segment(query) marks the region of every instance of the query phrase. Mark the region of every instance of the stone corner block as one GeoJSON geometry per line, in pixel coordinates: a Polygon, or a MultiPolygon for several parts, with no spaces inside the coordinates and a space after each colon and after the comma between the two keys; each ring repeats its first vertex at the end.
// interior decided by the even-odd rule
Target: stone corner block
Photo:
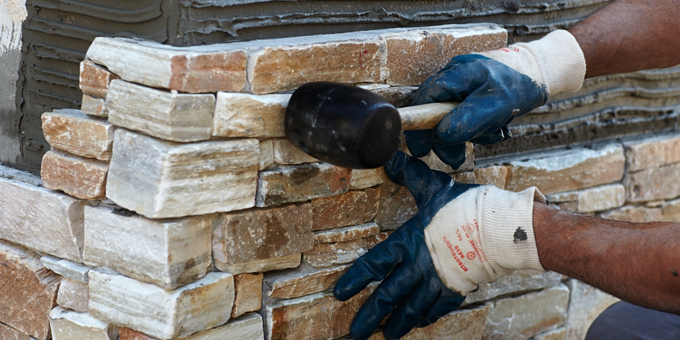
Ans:
{"type": "Polygon", "coordinates": [[[52,310],[49,316],[53,340],[89,339],[87,340],[117,340],[119,332],[118,326],[103,322],[95,318],[88,313],[83,313],[67,310],[58,306],[52,310]]]}
{"type": "Polygon", "coordinates": [[[108,164],[100,161],[78,157],[54,150],[50,150],[43,157],[41,165],[41,175],[43,187],[54,190],[60,190],[72,196],[83,199],[100,200],[105,198],[105,186],[108,169],[108,164]]]}
{"type": "Polygon", "coordinates": [[[78,156],[89,158],[96,158],[103,161],[109,161],[111,154],[115,127],[107,121],[96,117],[89,116],[84,112],[80,110],[70,109],[59,109],[52,112],[43,113],[41,117],[42,123],[42,129],[47,141],[53,148],[65,151],[78,156]]]}
{"type": "Polygon", "coordinates": [[[85,94],[100,98],[105,98],[106,96],[109,84],[113,79],[117,79],[118,76],[110,72],[101,66],[96,64],[90,60],[86,59],[80,63],[79,84],[81,91],[85,94]]]}

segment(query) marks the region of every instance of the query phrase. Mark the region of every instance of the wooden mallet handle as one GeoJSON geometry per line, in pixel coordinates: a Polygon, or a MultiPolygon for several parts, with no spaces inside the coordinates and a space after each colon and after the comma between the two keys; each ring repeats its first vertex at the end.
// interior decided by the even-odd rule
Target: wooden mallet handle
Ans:
{"type": "Polygon", "coordinates": [[[435,103],[406,107],[397,109],[402,120],[402,130],[417,130],[434,129],[443,117],[456,107],[460,103],[450,103],[435,103]]]}

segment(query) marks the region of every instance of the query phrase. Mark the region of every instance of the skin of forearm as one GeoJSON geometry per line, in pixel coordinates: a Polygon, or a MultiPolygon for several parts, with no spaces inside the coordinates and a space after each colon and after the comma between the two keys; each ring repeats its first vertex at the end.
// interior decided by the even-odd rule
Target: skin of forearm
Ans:
{"type": "Polygon", "coordinates": [[[680,223],[659,222],[655,223],[629,223],[603,219],[576,214],[535,202],[533,215],[534,229],[540,261],[544,268],[578,279],[622,299],[641,306],[680,315],[680,223]]]}
{"type": "Polygon", "coordinates": [[[584,53],[587,69],[586,78],[617,73],[630,72],[647,69],[668,67],[680,64],[680,0],[618,0],[587,18],[569,30],[576,39],[584,53]]]}

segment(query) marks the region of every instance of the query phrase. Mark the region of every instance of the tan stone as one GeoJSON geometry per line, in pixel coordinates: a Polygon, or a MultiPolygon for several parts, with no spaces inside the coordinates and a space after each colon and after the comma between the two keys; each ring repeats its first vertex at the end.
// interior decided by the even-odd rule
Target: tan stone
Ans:
{"type": "Polygon", "coordinates": [[[0,339],[7,340],[31,340],[30,336],[20,332],[17,330],[0,322],[0,339]]]}
{"type": "MultiPolygon", "coordinates": [[[[176,339],[177,340],[221,340],[225,339],[244,340],[264,340],[262,321],[262,316],[252,313],[230,321],[224,325],[194,334],[189,336],[176,339]]],[[[119,340],[156,340],[158,339],[128,328],[122,327],[120,330],[120,336],[119,340]]]]}
{"type": "Polygon", "coordinates": [[[505,189],[506,184],[509,173],[507,166],[490,166],[492,167],[479,168],[473,169],[476,179],[477,183],[479,184],[488,185],[486,184],[494,185],[501,189],[505,189]]]}
{"type": "Polygon", "coordinates": [[[661,206],[663,219],[665,221],[676,222],[680,222],[680,199],[666,202],[661,206]]]}
{"type": "Polygon", "coordinates": [[[83,94],[81,102],[81,111],[85,112],[86,114],[98,117],[108,117],[108,114],[105,108],[105,99],[95,98],[90,96],[86,94],[83,94]]]}
{"type": "Polygon", "coordinates": [[[257,274],[242,274],[234,276],[235,298],[233,308],[231,312],[231,318],[236,318],[248,312],[253,312],[257,311],[261,308],[262,296],[262,291],[263,273],[257,274]]]}
{"type": "Polygon", "coordinates": [[[314,233],[314,243],[327,243],[346,242],[364,238],[379,234],[380,230],[378,225],[372,222],[360,225],[318,231],[314,233]]]}
{"type": "Polygon", "coordinates": [[[294,299],[281,301],[275,304],[267,306],[265,312],[265,327],[268,331],[267,339],[272,340],[305,339],[330,339],[349,334],[349,327],[354,316],[360,307],[374,289],[376,285],[371,285],[350,299],[343,302],[336,299],[331,292],[323,292],[294,299]]]}
{"type": "Polygon", "coordinates": [[[60,190],[72,196],[83,199],[100,200],[106,198],[105,191],[106,181],[108,169],[108,164],[104,162],[74,156],[58,151],[48,151],[43,157],[41,165],[41,177],[45,188],[56,190],[60,190]]]}
{"type": "Polygon", "coordinates": [[[164,141],[122,129],[118,129],[115,136],[116,144],[110,165],[106,189],[107,197],[122,207],[139,213],[149,218],[160,218],[179,217],[237,210],[248,208],[254,206],[259,164],[259,144],[257,140],[247,139],[182,144],[164,141]]]}
{"type": "Polygon", "coordinates": [[[105,323],[95,318],[87,313],[82,313],[66,310],[60,307],[57,307],[49,314],[53,340],[118,340],[118,326],[105,323]]]}
{"type": "Polygon", "coordinates": [[[267,294],[269,298],[276,299],[287,299],[299,297],[327,290],[333,288],[338,279],[347,271],[350,265],[342,265],[337,267],[317,269],[308,269],[292,271],[281,273],[268,274],[264,281],[268,290],[267,294]]]}
{"type": "Polygon", "coordinates": [[[220,92],[217,96],[215,111],[213,119],[213,135],[227,137],[285,137],[284,124],[285,111],[290,98],[290,94],[252,95],[253,94],[220,92]]]}
{"type": "Polygon", "coordinates": [[[61,307],[83,313],[88,312],[88,304],[89,296],[87,284],[65,278],[62,278],[57,297],[57,302],[61,307]]]}
{"type": "Polygon", "coordinates": [[[415,215],[418,211],[414,198],[408,190],[404,187],[399,186],[390,182],[379,186],[380,190],[380,198],[378,208],[378,212],[374,220],[378,224],[382,230],[394,230],[400,226],[415,215]]]}
{"type": "Polygon", "coordinates": [[[88,158],[95,158],[106,161],[110,160],[115,127],[105,120],[87,116],[83,111],[70,109],[61,109],[42,114],[42,129],[48,143],[54,148],[66,151],[72,154],[88,158]]]}
{"type": "Polygon", "coordinates": [[[318,243],[310,250],[304,253],[303,259],[305,263],[317,268],[321,268],[336,265],[349,263],[355,261],[361,256],[365,254],[368,250],[368,246],[365,239],[360,239],[346,242],[328,243],[318,243]]]}
{"type": "Polygon", "coordinates": [[[473,184],[477,183],[476,176],[474,172],[470,171],[466,172],[458,173],[451,174],[451,175],[455,182],[460,183],[469,184],[473,184]]]}
{"type": "Polygon", "coordinates": [[[633,172],[650,168],[658,167],[674,163],[680,162],[680,153],[676,152],[680,149],[680,137],[676,133],[671,135],[657,136],[636,141],[626,142],[624,143],[627,162],[627,172],[633,172]]]}
{"type": "Polygon", "coordinates": [[[0,240],[0,321],[16,330],[40,340],[48,339],[50,335],[50,329],[48,315],[56,303],[57,292],[60,282],[60,277],[42,266],[39,256],[28,250],[0,240]]]}
{"type": "Polygon", "coordinates": [[[273,140],[269,140],[265,141],[260,141],[260,165],[259,170],[264,170],[268,168],[274,164],[274,154],[273,156],[274,151],[273,140]]]}
{"type": "Polygon", "coordinates": [[[323,163],[319,164],[313,163],[293,166],[282,166],[271,170],[261,171],[259,174],[256,203],[257,207],[266,207],[288,203],[304,201],[315,198],[332,196],[344,193],[349,189],[351,170],[323,163]]]}
{"type": "Polygon", "coordinates": [[[97,37],[88,50],[86,57],[104,66],[125,80],[149,86],[176,90],[181,92],[196,93],[207,93],[221,91],[237,92],[243,89],[246,83],[246,52],[233,44],[224,44],[204,46],[182,47],[175,47],[154,42],[122,38],[115,38],[97,37]]]}
{"type": "Polygon", "coordinates": [[[376,215],[378,211],[378,201],[380,193],[379,189],[368,189],[363,191],[351,191],[341,195],[315,199],[312,200],[313,218],[313,230],[320,230],[362,224],[372,220],[376,215]]]}
{"type": "Polygon", "coordinates": [[[213,257],[217,268],[226,268],[223,266],[252,261],[295,255],[311,249],[313,245],[312,220],[312,209],[310,204],[298,205],[290,205],[267,209],[257,209],[220,215],[215,224],[212,240],[213,257]]]}
{"type": "Polygon", "coordinates": [[[661,208],[648,208],[640,206],[625,206],[620,208],[597,214],[598,217],[608,219],[629,222],[644,222],[663,221],[663,212],[661,208]]]}
{"type": "Polygon", "coordinates": [[[118,76],[110,72],[104,68],[92,62],[91,60],[85,59],[80,63],[79,86],[83,93],[95,97],[104,98],[106,97],[109,84],[112,80],[119,78],[118,76]]]}
{"type": "Polygon", "coordinates": [[[545,288],[557,286],[561,283],[562,278],[560,274],[553,272],[540,272],[532,270],[518,270],[500,278],[496,281],[492,283],[484,283],[480,284],[478,290],[474,291],[467,295],[464,305],[493,299],[501,296],[545,288]]]}
{"type": "Polygon", "coordinates": [[[574,279],[570,279],[567,283],[570,288],[570,300],[568,312],[569,316],[565,324],[567,331],[566,340],[580,340],[584,338],[588,329],[594,320],[608,307],[620,300],[593,287],[574,279]]]}
{"type": "Polygon", "coordinates": [[[294,254],[294,255],[258,260],[254,260],[240,263],[230,264],[226,264],[215,262],[215,267],[219,270],[231,273],[235,275],[246,273],[251,273],[264,272],[294,268],[301,264],[301,254],[294,254]]]}
{"type": "Polygon", "coordinates": [[[609,185],[601,186],[577,191],[573,191],[548,195],[547,198],[550,203],[567,203],[574,202],[573,206],[569,205],[560,205],[560,208],[583,213],[602,211],[622,206],[625,202],[625,189],[623,185],[617,183],[609,185]]]}
{"type": "Polygon", "coordinates": [[[680,163],[669,165],[657,168],[652,168],[633,173],[628,173],[625,175],[622,183],[626,188],[626,200],[630,202],[635,202],[652,201],[662,199],[671,199],[680,196],[680,163]]]}
{"type": "Polygon", "coordinates": [[[567,332],[568,331],[564,328],[558,328],[558,329],[548,332],[537,335],[532,339],[536,340],[565,340],[567,332]]]}
{"type": "Polygon", "coordinates": [[[285,139],[274,139],[273,144],[274,160],[276,164],[285,165],[290,165],[306,163],[319,162],[316,158],[308,155],[296,147],[287,140],[285,139]]]}
{"type": "Polygon", "coordinates": [[[350,183],[350,190],[358,190],[376,186],[385,182],[390,182],[386,175],[383,167],[373,169],[353,169],[352,171],[350,183]]]}
{"type": "Polygon", "coordinates": [[[581,149],[564,152],[554,152],[537,155],[527,160],[519,160],[510,162],[510,175],[506,184],[506,190],[515,191],[520,191],[532,186],[536,186],[545,194],[583,189],[618,181],[623,177],[625,161],[622,145],[617,144],[610,144],[598,149],[581,149]]]}
{"type": "Polygon", "coordinates": [[[386,86],[378,88],[370,89],[370,91],[382,97],[393,105],[398,108],[403,107],[410,106],[412,102],[414,95],[418,88],[417,86],[386,86]]]}
{"type": "MultiPolygon", "coordinates": [[[[400,339],[405,340],[459,340],[482,339],[490,308],[486,305],[475,309],[454,311],[442,317],[433,324],[423,328],[415,328],[410,332],[400,339]]],[[[382,331],[371,336],[368,340],[385,340],[382,331]]]]}

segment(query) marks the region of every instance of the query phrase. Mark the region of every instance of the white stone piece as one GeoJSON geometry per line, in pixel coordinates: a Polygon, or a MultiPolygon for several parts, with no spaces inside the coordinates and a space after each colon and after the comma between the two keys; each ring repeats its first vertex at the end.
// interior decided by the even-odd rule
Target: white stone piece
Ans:
{"type": "Polygon", "coordinates": [[[372,222],[360,225],[328,229],[314,232],[314,243],[325,243],[346,242],[355,240],[378,234],[380,233],[380,228],[376,223],[372,222]]]}
{"type": "Polygon", "coordinates": [[[174,220],[152,220],[136,215],[123,214],[107,207],[85,207],[85,244],[83,254],[85,263],[94,267],[98,266],[111,268],[122,274],[144,282],[148,282],[169,290],[191,282],[205,275],[211,262],[211,216],[203,216],[174,220]]]}
{"type": "Polygon", "coordinates": [[[353,169],[352,172],[350,182],[350,190],[356,190],[363,189],[375,186],[384,183],[385,181],[389,181],[382,167],[375,169],[353,169]]]}
{"type": "Polygon", "coordinates": [[[211,137],[213,115],[215,104],[215,97],[210,94],[188,94],[156,89],[130,83],[117,79],[110,84],[106,100],[106,105],[109,120],[112,124],[130,129],[144,132],[152,136],[167,140],[183,142],[206,140],[211,137]]]}
{"type": "Polygon", "coordinates": [[[570,279],[567,283],[570,289],[570,300],[568,312],[568,317],[565,324],[567,331],[566,340],[579,340],[584,339],[588,329],[594,320],[607,308],[619,300],[619,299],[575,279],[570,279]]]}
{"type": "Polygon", "coordinates": [[[119,128],[115,134],[113,154],[109,170],[106,189],[107,197],[119,205],[150,218],[165,218],[198,215],[244,209],[254,206],[259,164],[259,142],[254,139],[247,139],[224,141],[210,141],[198,143],[182,144],[164,141],[119,128]]]}
{"type": "Polygon", "coordinates": [[[254,273],[293,268],[297,267],[300,263],[301,259],[301,254],[297,254],[293,255],[259,260],[255,260],[241,263],[229,264],[219,262],[215,262],[215,266],[218,270],[231,273],[231,274],[236,275],[246,273],[254,273]]]}
{"type": "Polygon", "coordinates": [[[276,164],[285,165],[290,165],[307,163],[318,162],[318,159],[308,155],[296,147],[286,139],[274,139],[273,142],[273,148],[274,160],[276,164]]]}
{"type": "Polygon", "coordinates": [[[62,307],[73,310],[77,312],[85,313],[88,312],[88,299],[89,301],[88,284],[64,278],[63,278],[59,287],[57,298],[57,303],[62,307]]]}
{"type": "Polygon", "coordinates": [[[67,310],[58,306],[53,309],[49,315],[52,335],[52,340],[118,340],[118,326],[100,321],[87,313],[81,313],[67,310]]]}
{"type": "Polygon", "coordinates": [[[182,340],[222,340],[226,339],[241,340],[264,340],[263,322],[261,316],[256,313],[249,313],[231,320],[227,323],[225,325],[201,332],[181,339],[182,340]]]}
{"type": "Polygon", "coordinates": [[[601,186],[578,191],[574,191],[549,195],[547,197],[548,201],[557,203],[566,202],[576,202],[577,211],[583,213],[602,211],[623,206],[625,202],[625,187],[621,184],[616,184],[601,186]]]}
{"type": "Polygon", "coordinates": [[[61,259],[48,255],[47,255],[40,258],[42,263],[45,267],[66,278],[83,283],[88,283],[88,274],[90,267],[77,263],[67,260],[61,259]]]}
{"type": "Polygon", "coordinates": [[[77,262],[82,262],[83,232],[83,208],[87,201],[78,200],[69,196],[25,183],[0,178],[0,238],[19,244],[38,251],[77,262]]]}
{"type": "Polygon", "coordinates": [[[265,141],[260,141],[260,165],[259,170],[264,170],[273,165],[274,163],[274,147],[273,140],[269,140],[265,141]]]}
{"type": "Polygon", "coordinates": [[[532,339],[536,340],[565,340],[565,339],[567,332],[565,328],[559,328],[552,331],[544,333],[537,335],[532,339]]]}
{"type": "Polygon", "coordinates": [[[183,337],[224,324],[229,320],[234,298],[234,285],[233,276],[227,273],[211,272],[201,279],[172,291],[168,291],[153,285],[122,276],[93,270],[90,274],[90,299],[89,306],[91,314],[101,320],[136,330],[160,339],[172,339],[176,337],[183,337]]]}
{"type": "Polygon", "coordinates": [[[492,299],[497,297],[514,293],[522,292],[557,286],[561,284],[562,275],[555,272],[540,272],[532,270],[521,270],[502,277],[492,283],[481,283],[478,290],[467,295],[464,305],[492,299]]]}
{"type": "Polygon", "coordinates": [[[291,95],[285,94],[255,95],[242,93],[218,92],[213,123],[213,135],[225,137],[285,137],[284,124],[285,111],[291,95]]]}

